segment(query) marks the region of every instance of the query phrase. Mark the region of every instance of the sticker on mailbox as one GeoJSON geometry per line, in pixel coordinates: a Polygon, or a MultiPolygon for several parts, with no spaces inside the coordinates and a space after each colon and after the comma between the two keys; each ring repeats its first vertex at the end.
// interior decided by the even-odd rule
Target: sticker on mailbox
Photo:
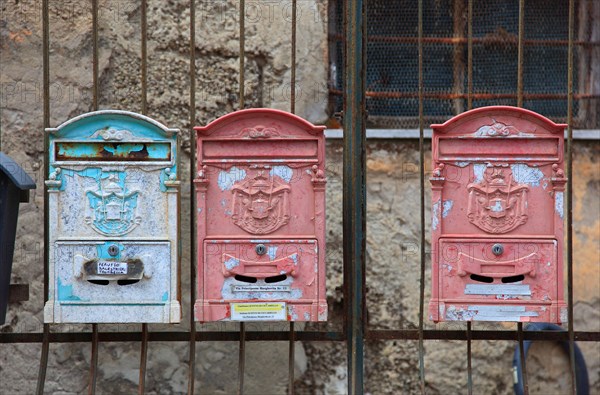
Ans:
{"type": "Polygon", "coordinates": [[[111,275],[112,274],[127,274],[128,268],[128,264],[125,262],[103,261],[97,261],[97,274],[111,275]]]}
{"type": "Polygon", "coordinates": [[[286,302],[270,302],[268,303],[231,303],[231,320],[240,321],[275,321],[286,320],[286,302]]]}

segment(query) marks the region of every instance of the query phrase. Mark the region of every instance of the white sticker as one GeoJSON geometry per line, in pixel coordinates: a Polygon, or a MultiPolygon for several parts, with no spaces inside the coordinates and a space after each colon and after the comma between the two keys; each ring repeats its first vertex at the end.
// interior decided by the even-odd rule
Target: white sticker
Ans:
{"type": "Polygon", "coordinates": [[[127,274],[128,268],[128,264],[125,262],[103,261],[97,261],[97,274],[103,274],[107,275],[116,274],[127,274]]]}
{"type": "Polygon", "coordinates": [[[235,292],[290,292],[291,290],[289,285],[232,285],[232,291],[235,292]]]}
{"type": "Polygon", "coordinates": [[[286,302],[267,302],[265,303],[230,303],[231,311],[231,320],[236,321],[286,321],[286,302]]]}

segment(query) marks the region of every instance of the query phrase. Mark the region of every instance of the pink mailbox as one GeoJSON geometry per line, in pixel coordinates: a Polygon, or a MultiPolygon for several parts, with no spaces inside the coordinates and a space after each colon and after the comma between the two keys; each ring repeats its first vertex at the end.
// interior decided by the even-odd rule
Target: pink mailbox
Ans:
{"type": "Polygon", "coordinates": [[[194,181],[197,201],[197,240],[198,244],[197,297],[195,304],[195,318],[199,321],[233,320],[238,321],[325,321],[327,317],[325,281],[325,218],[324,127],[314,125],[290,113],[272,109],[247,109],[228,114],[203,127],[197,127],[197,175],[194,181]]]}
{"type": "Polygon", "coordinates": [[[535,112],[513,107],[495,106],[475,109],[459,115],[440,125],[433,125],[432,149],[433,153],[432,200],[432,297],[429,307],[430,318],[434,321],[501,321],[562,323],[566,320],[566,309],[563,297],[563,199],[566,180],[563,165],[564,124],[556,124],[535,112]]]}

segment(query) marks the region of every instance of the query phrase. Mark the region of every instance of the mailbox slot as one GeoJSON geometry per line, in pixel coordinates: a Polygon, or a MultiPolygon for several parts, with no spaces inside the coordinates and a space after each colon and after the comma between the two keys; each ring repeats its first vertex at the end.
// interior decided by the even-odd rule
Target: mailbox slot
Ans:
{"type": "Polygon", "coordinates": [[[117,161],[154,162],[158,161],[171,162],[171,143],[167,142],[146,142],[146,141],[122,143],[118,142],[76,142],[63,141],[54,143],[54,159],[59,162],[66,161],[117,161]]]}

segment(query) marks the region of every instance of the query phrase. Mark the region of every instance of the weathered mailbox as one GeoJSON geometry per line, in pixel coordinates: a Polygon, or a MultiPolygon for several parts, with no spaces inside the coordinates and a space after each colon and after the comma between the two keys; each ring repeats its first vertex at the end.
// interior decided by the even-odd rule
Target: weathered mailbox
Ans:
{"type": "Polygon", "coordinates": [[[566,321],[566,310],[563,296],[563,199],[566,180],[563,167],[564,128],[568,125],[557,124],[534,112],[514,107],[497,106],[474,109],[459,115],[440,125],[433,125],[432,228],[432,298],[428,309],[432,321],[503,321],[560,323],[566,321]]]}
{"type": "Polygon", "coordinates": [[[108,322],[171,323],[180,321],[179,286],[178,282],[179,250],[178,226],[179,219],[178,142],[176,129],[170,129],[146,116],[124,111],[107,110],[88,113],[69,120],[55,129],[48,129],[50,154],[49,178],[46,182],[49,195],[49,298],[44,311],[45,322],[64,323],[99,323],[108,322]]]}
{"type": "Polygon", "coordinates": [[[20,203],[29,201],[29,190],[37,188],[34,181],[29,176],[20,166],[4,153],[0,152],[0,325],[5,323],[5,317],[8,303],[11,273],[18,216],[19,208],[20,203]]]}
{"type": "Polygon", "coordinates": [[[198,278],[195,317],[200,321],[234,320],[239,321],[271,321],[276,320],[299,321],[325,321],[327,317],[325,286],[325,218],[324,127],[314,125],[290,113],[271,109],[247,109],[228,114],[203,127],[197,127],[197,159],[198,171],[195,183],[197,203],[198,278]]]}

